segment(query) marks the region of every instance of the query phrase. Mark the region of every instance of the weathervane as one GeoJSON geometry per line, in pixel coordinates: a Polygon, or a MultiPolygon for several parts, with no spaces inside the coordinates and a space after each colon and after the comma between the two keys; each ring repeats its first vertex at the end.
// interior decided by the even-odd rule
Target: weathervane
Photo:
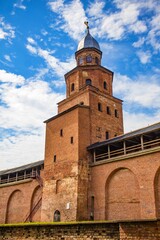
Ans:
{"type": "Polygon", "coordinates": [[[88,21],[85,21],[84,23],[87,27],[88,30],[89,28],[88,21]]]}

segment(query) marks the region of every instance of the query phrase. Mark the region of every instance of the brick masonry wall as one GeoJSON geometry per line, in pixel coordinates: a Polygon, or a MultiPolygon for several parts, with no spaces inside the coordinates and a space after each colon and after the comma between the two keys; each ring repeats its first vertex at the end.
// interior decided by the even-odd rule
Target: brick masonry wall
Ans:
{"type": "Polygon", "coordinates": [[[155,153],[138,156],[124,160],[118,161],[109,162],[105,161],[104,164],[98,165],[93,166],[91,170],[91,189],[90,198],[94,195],[95,202],[95,206],[94,210],[95,216],[94,220],[100,220],[104,219],[109,220],[124,220],[129,219],[133,220],[142,219],[153,219],[160,216],[158,215],[159,203],[159,195],[160,189],[159,178],[160,170],[159,168],[160,158],[159,152],[155,152],[155,153]]]}
{"type": "Polygon", "coordinates": [[[125,222],[120,224],[120,240],[156,240],[160,239],[160,221],[152,221],[154,222],[148,221],[140,222],[125,222]]]}
{"type": "Polygon", "coordinates": [[[75,239],[82,240],[91,240],[89,239],[96,240],[118,240],[119,238],[119,228],[118,224],[114,223],[102,224],[104,223],[98,224],[92,224],[94,223],[87,224],[79,223],[81,224],[76,223],[78,224],[53,225],[49,225],[31,226],[22,227],[24,226],[17,227],[19,226],[9,227],[0,227],[0,240],[26,240],[24,239],[31,240],[43,240],[41,239],[50,240],[77,240],[75,239]]]}
{"type": "Polygon", "coordinates": [[[0,240],[36,240],[34,239],[40,240],[44,239],[45,240],[72,240],[70,239],[79,240],[138,240],[156,240],[160,239],[160,222],[155,220],[155,221],[124,222],[120,223],[116,222],[93,222],[83,223],[57,224],[50,224],[30,225],[32,224],[24,225],[11,225],[13,226],[7,225],[0,225],[0,240]]]}
{"type": "MultiPolygon", "coordinates": [[[[5,184],[0,186],[0,223],[8,223],[13,222],[11,223],[20,222],[24,222],[25,219],[33,205],[37,201],[37,197],[41,194],[41,189],[39,189],[39,185],[37,181],[30,179],[26,179],[28,180],[17,181],[19,182],[14,182],[9,184],[5,184]]],[[[38,210],[34,217],[33,221],[40,221],[40,209],[38,209],[38,210]]]]}

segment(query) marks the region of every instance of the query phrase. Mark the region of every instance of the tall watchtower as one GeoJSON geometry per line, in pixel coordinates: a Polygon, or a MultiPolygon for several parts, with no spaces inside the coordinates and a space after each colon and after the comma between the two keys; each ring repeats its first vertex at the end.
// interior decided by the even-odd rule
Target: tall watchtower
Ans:
{"type": "Polygon", "coordinates": [[[65,75],[66,87],[66,99],[58,103],[58,114],[50,119],[46,120],[46,143],[45,150],[44,173],[44,184],[42,208],[42,221],[53,221],[60,220],[64,221],[81,220],[85,220],[89,219],[88,201],[89,183],[89,156],[86,147],[96,142],[103,141],[107,139],[123,133],[122,101],[112,96],[112,92],[113,72],[101,66],[102,53],[99,44],[90,34],[88,23],[86,23],[87,27],[85,37],[79,43],[75,55],[77,66],[65,75]]]}

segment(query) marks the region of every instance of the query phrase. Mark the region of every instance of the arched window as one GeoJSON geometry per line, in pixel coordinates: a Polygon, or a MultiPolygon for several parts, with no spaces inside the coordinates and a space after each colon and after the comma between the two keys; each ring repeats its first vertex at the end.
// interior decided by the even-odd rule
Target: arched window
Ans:
{"type": "Polygon", "coordinates": [[[105,89],[107,89],[107,84],[105,80],[103,83],[104,90],[105,89]]]}
{"type": "Polygon", "coordinates": [[[71,86],[71,91],[74,91],[75,87],[74,83],[72,83],[71,86]]]}
{"type": "Polygon", "coordinates": [[[87,63],[91,63],[92,61],[92,57],[93,56],[90,55],[86,56],[86,61],[87,63]]]}
{"type": "Polygon", "coordinates": [[[60,220],[60,211],[56,210],[54,213],[54,220],[55,222],[59,222],[60,220]]]}
{"type": "Polygon", "coordinates": [[[91,79],[86,79],[86,85],[92,85],[92,83],[91,79]]]}
{"type": "Polygon", "coordinates": [[[95,61],[95,62],[98,66],[99,64],[99,60],[96,56],[95,61]]]}

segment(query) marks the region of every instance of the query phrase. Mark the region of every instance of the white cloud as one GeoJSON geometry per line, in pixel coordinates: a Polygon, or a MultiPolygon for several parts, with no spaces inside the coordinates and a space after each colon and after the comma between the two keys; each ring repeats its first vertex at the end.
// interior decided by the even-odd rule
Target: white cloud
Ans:
{"type": "Polygon", "coordinates": [[[144,113],[140,113],[130,112],[125,111],[123,112],[124,120],[124,131],[127,132],[128,132],[145,127],[148,127],[146,126],[151,125],[157,122],[159,122],[160,116],[160,111],[156,112],[156,114],[149,115],[144,113]]]}
{"type": "Polygon", "coordinates": [[[2,40],[7,39],[11,44],[11,39],[15,37],[15,32],[13,27],[9,24],[5,22],[3,17],[0,17],[0,39],[4,39],[2,40]]]}
{"type": "Polygon", "coordinates": [[[31,44],[36,44],[35,40],[33,38],[29,37],[28,36],[27,41],[31,44]]]}
{"type": "Polygon", "coordinates": [[[145,40],[145,38],[144,37],[140,37],[138,41],[133,43],[133,45],[135,48],[139,48],[140,47],[144,44],[145,40]]]}
{"type": "Polygon", "coordinates": [[[116,40],[123,38],[127,33],[131,32],[138,33],[138,34],[146,31],[147,30],[146,23],[142,21],[139,19],[141,7],[139,4],[134,1],[133,2],[129,1],[114,1],[115,5],[116,5],[117,9],[114,13],[107,12],[103,9],[104,7],[104,1],[94,1],[90,6],[87,11],[89,15],[90,16],[95,20],[95,24],[94,33],[98,33],[99,37],[104,37],[107,33],[107,37],[116,40]]]}
{"type": "MultiPolygon", "coordinates": [[[[0,125],[4,132],[7,131],[7,137],[3,136],[3,140],[2,140],[0,145],[1,157],[0,161],[1,169],[25,164],[30,162],[37,161],[43,159],[44,143],[44,126],[43,121],[51,117],[56,114],[57,110],[56,103],[62,100],[64,97],[62,94],[56,93],[52,90],[47,82],[42,81],[38,80],[24,79],[24,77],[17,75],[1,70],[0,74],[1,78],[0,93],[2,105],[0,107],[0,125]],[[13,132],[14,130],[14,136],[10,136],[10,131],[13,132]],[[19,84],[18,88],[15,83],[19,84]]],[[[45,69],[41,69],[36,77],[40,77],[48,71],[45,69]]]]}
{"type": "MultiPolygon", "coordinates": [[[[65,76],[63,75],[70,70],[75,67],[75,59],[72,57],[65,62],[61,62],[59,59],[52,55],[53,53],[53,51],[50,51],[44,50],[37,45],[38,46],[32,46],[31,44],[27,44],[26,47],[30,53],[34,54],[44,59],[50,69],[52,69],[57,76],[61,77],[65,76]]],[[[60,81],[61,83],[61,80],[60,81]]]]}
{"type": "Polygon", "coordinates": [[[25,165],[29,163],[38,161],[44,159],[44,133],[41,132],[40,134],[36,133],[38,134],[32,135],[33,134],[27,135],[20,134],[17,136],[11,136],[7,138],[3,139],[3,140],[0,145],[1,158],[0,160],[1,170],[15,167],[19,167],[21,165],[25,165]]]}
{"type": "Polygon", "coordinates": [[[1,27],[0,29],[0,39],[5,39],[6,38],[8,34],[5,32],[4,31],[1,27]]]}
{"type": "Polygon", "coordinates": [[[43,36],[44,36],[48,35],[48,32],[44,29],[42,29],[41,32],[43,36]]]}
{"type": "Polygon", "coordinates": [[[80,0],[75,0],[73,2],[72,0],[69,4],[65,4],[63,1],[53,1],[49,2],[49,5],[52,11],[55,12],[61,16],[61,19],[63,19],[63,24],[61,20],[60,22],[61,26],[60,27],[64,32],[68,33],[68,35],[74,39],[79,40],[82,35],[82,31],[83,33],[85,28],[84,24],[83,24],[86,19],[85,12],[82,4],[80,0]]]}
{"type": "Polygon", "coordinates": [[[4,55],[4,57],[7,61],[11,62],[11,59],[9,55],[4,55]]]}
{"type": "Polygon", "coordinates": [[[64,4],[64,1],[62,0],[54,0],[56,1],[52,1],[47,4],[52,8],[50,9],[54,12],[60,11],[64,4]]]}
{"type": "Polygon", "coordinates": [[[124,117],[124,126],[125,132],[127,132],[141,128],[156,123],[154,122],[159,122],[160,116],[160,84],[158,70],[157,68],[152,76],[143,75],[135,76],[134,80],[125,75],[115,74],[114,82],[114,95],[118,95],[124,101],[123,105],[124,109],[123,113],[124,117]]]}
{"type": "MultiPolygon", "coordinates": [[[[159,51],[160,47],[159,39],[160,35],[160,24],[159,26],[160,18],[160,7],[158,1],[148,0],[125,0],[114,0],[113,3],[115,6],[115,11],[111,13],[108,8],[106,11],[107,3],[102,0],[96,0],[90,3],[86,11],[85,11],[83,6],[80,0],[72,1],[68,4],[62,0],[57,1],[53,1],[49,2],[49,6],[53,12],[57,13],[58,17],[56,27],[59,26],[59,28],[68,33],[73,39],[80,40],[81,36],[84,31],[85,27],[83,23],[86,19],[86,13],[91,20],[89,25],[92,27],[92,22],[94,22],[94,26],[91,31],[94,36],[98,35],[100,37],[111,39],[115,40],[124,39],[129,33],[139,35],[145,34],[143,44],[141,40],[141,42],[134,43],[134,47],[142,46],[144,43],[149,44],[157,51],[159,51]],[[154,16],[150,19],[143,18],[143,13],[146,13],[147,10],[149,18],[150,17],[150,12],[154,16]],[[74,17],[72,16],[74,11],[74,17]]],[[[143,63],[149,60],[149,55],[148,59],[143,57],[142,61],[143,63]]]]}
{"type": "Polygon", "coordinates": [[[160,34],[160,26],[159,21],[160,23],[160,10],[157,14],[157,15],[154,16],[151,21],[151,30],[149,32],[147,40],[155,49],[156,50],[160,50],[160,40],[159,42],[160,34]]]}
{"type": "Polygon", "coordinates": [[[25,7],[27,6],[23,5],[24,0],[18,0],[18,2],[13,5],[16,9],[17,8],[24,10],[27,8],[25,7]]]}
{"type": "Polygon", "coordinates": [[[137,76],[137,79],[133,81],[133,80],[128,77],[124,75],[117,74],[115,75],[114,84],[115,87],[114,92],[117,94],[121,95],[122,99],[129,104],[137,104],[142,107],[150,108],[151,109],[160,109],[160,90],[159,77],[157,73],[157,75],[149,76],[137,76]]]}
{"type": "Polygon", "coordinates": [[[52,92],[47,82],[40,81],[36,81],[32,81],[26,82],[21,87],[17,88],[13,85],[3,84],[0,89],[1,91],[1,100],[5,105],[1,105],[0,108],[1,117],[0,118],[0,125],[7,129],[7,128],[11,128],[16,130],[31,131],[35,131],[41,128],[43,120],[47,117],[47,118],[56,112],[56,107],[55,103],[62,99],[62,95],[52,92]]]}
{"type": "Polygon", "coordinates": [[[142,52],[144,51],[139,51],[138,50],[137,55],[139,58],[142,64],[146,64],[146,63],[150,62],[151,56],[152,56],[150,52],[151,51],[142,52]]]}
{"type": "Polygon", "coordinates": [[[15,73],[9,73],[4,70],[0,70],[0,82],[7,83],[22,84],[23,84],[25,80],[23,76],[14,74],[15,73]]]}
{"type": "Polygon", "coordinates": [[[87,11],[88,11],[89,16],[93,17],[91,16],[93,16],[97,17],[95,16],[101,16],[103,14],[103,10],[105,5],[105,2],[103,1],[96,1],[98,0],[95,1],[91,3],[90,4],[90,5],[87,11]]]}
{"type": "Polygon", "coordinates": [[[132,25],[129,27],[131,31],[135,32],[136,33],[142,33],[147,31],[147,27],[144,21],[138,21],[136,22],[132,25]]]}
{"type": "Polygon", "coordinates": [[[37,54],[37,49],[33,46],[29,44],[27,44],[26,47],[28,51],[32,54],[37,54]]]}
{"type": "Polygon", "coordinates": [[[61,62],[55,57],[51,55],[49,51],[41,49],[40,47],[38,50],[38,55],[43,58],[46,62],[58,76],[63,77],[66,72],[70,69],[71,70],[75,65],[75,60],[72,58],[67,61],[69,62],[61,62]]]}

